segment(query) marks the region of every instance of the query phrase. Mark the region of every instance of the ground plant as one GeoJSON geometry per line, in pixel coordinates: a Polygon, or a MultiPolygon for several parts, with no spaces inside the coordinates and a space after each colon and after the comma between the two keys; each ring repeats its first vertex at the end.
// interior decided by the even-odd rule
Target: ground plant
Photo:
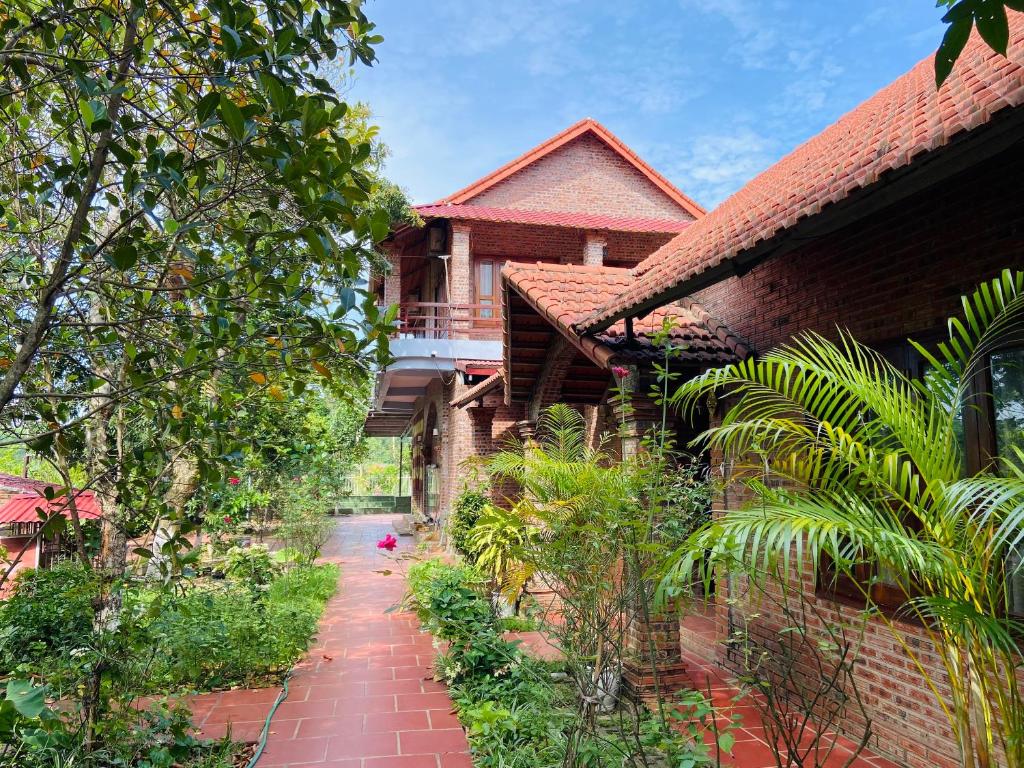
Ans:
{"type": "Polygon", "coordinates": [[[867,613],[887,628],[942,709],[959,744],[964,766],[1024,765],[1024,707],[1015,673],[1022,662],[1018,642],[1024,628],[1012,615],[1011,600],[1021,560],[1016,552],[1024,530],[1024,476],[1021,453],[1011,445],[1001,458],[987,458],[979,469],[968,470],[963,445],[963,423],[979,410],[972,386],[995,352],[1024,339],[1024,272],[1007,272],[964,298],[962,315],[949,321],[949,338],[935,347],[915,345],[927,368],[922,379],[911,379],[879,354],[841,331],[835,340],[808,333],[760,358],[713,370],[681,387],[675,399],[686,409],[705,402],[709,396],[734,398],[722,423],[705,434],[704,443],[723,452],[735,466],[734,476],[753,490],[753,503],[732,508],[697,532],[681,550],[664,584],[667,594],[689,582],[695,567],[709,580],[715,569],[738,571],[763,581],[776,571],[805,571],[828,563],[836,576],[818,575],[826,589],[840,576],[859,591],[867,613]],[[931,674],[918,640],[908,637],[907,626],[922,628],[946,675],[931,674]],[[874,584],[883,579],[904,598],[895,616],[876,602],[874,584]]]}
{"type": "Polygon", "coordinates": [[[447,522],[447,536],[452,547],[463,557],[471,562],[475,561],[478,553],[475,545],[471,538],[471,533],[490,502],[489,498],[482,490],[466,485],[452,502],[447,522]]]}
{"type": "MultiPolygon", "coordinates": [[[[552,768],[556,766],[609,766],[661,764],[683,767],[709,764],[712,759],[702,737],[690,744],[679,730],[665,728],[643,708],[633,709],[622,708],[597,718],[593,729],[580,729],[580,691],[565,662],[535,661],[501,636],[501,624],[486,593],[488,582],[474,567],[437,560],[420,561],[409,568],[410,598],[422,618],[443,649],[436,662],[437,677],[446,681],[472,748],[475,765],[483,767],[552,768]]],[[[689,719],[700,719],[695,709],[685,709],[689,719]]]]}

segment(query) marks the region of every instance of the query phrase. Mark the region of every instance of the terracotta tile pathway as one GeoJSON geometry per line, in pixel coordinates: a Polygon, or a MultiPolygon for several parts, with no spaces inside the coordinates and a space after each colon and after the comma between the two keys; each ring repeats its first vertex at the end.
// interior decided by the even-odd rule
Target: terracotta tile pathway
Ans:
{"type": "MultiPolygon", "coordinates": [[[[414,614],[385,612],[404,595],[403,568],[377,551],[376,542],[394,529],[395,515],[366,515],[340,520],[325,557],[342,565],[340,590],[327,606],[313,650],[297,665],[289,684],[289,694],[272,719],[267,745],[256,768],[472,768],[469,748],[445,688],[430,678],[434,651],[430,636],[420,631],[414,614]]],[[[208,738],[220,737],[229,729],[235,739],[256,741],[279,688],[208,693],[190,699],[194,722],[208,738]]],[[[723,766],[742,768],[772,768],[776,765],[755,708],[740,705],[737,711],[744,715],[743,727],[735,731],[736,743],[730,755],[723,755],[723,766]]],[[[727,713],[737,691],[726,672],[695,655],[686,655],[693,686],[704,691],[710,685],[713,701],[727,713]]],[[[525,650],[545,657],[559,654],[539,633],[520,633],[525,650]]],[[[896,768],[894,763],[863,751],[850,768],[896,768]]],[[[849,757],[849,742],[840,737],[839,746],[821,768],[841,768],[849,757]]],[[[398,553],[412,546],[412,538],[401,536],[398,553]]]]}
{"type": "MultiPolygon", "coordinates": [[[[742,715],[741,726],[732,732],[736,741],[730,754],[723,754],[722,767],[747,768],[776,768],[777,763],[766,739],[766,733],[758,710],[751,701],[737,700],[738,689],[725,670],[693,654],[684,654],[692,687],[702,691],[710,691],[710,696],[720,715],[719,726],[727,724],[732,714],[742,715]]],[[[824,749],[831,740],[823,741],[822,759],[819,763],[810,762],[820,768],[845,768],[856,746],[843,736],[838,736],[834,751],[825,758],[824,749]]],[[[849,764],[849,768],[899,768],[895,763],[864,750],[849,764]]]]}
{"type": "MultiPolygon", "coordinates": [[[[407,613],[385,613],[404,594],[404,580],[394,562],[383,556],[375,543],[387,533],[394,533],[395,515],[369,515],[342,519],[326,552],[327,559],[342,563],[340,590],[327,606],[314,648],[296,668],[289,684],[289,694],[273,717],[266,748],[258,763],[258,768],[470,768],[469,748],[444,687],[430,679],[434,652],[430,636],[420,632],[416,617],[407,613]],[[396,571],[390,576],[378,572],[390,569],[396,571]]],[[[226,707],[216,702],[208,718],[221,719],[217,713],[226,707]]],[[[411,546],[412,538],[401,537],[398,552],[411,546]]],[[[251,709],[239,710],[240,723],[247,723],[251,709]]]]}

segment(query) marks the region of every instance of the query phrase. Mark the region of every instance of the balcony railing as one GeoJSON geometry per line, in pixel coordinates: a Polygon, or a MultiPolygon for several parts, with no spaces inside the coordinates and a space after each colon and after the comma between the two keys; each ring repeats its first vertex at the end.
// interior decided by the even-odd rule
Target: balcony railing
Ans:
{"type": "Polygon", "coordinates": [[[458,304],[419,302],[405,302],[400,305],[398,336],[402,338],[450,339],[462,338],[467,339],[479,338],[490,339],[497,338],[501,328],[500,307],[488,304],[458,304]]]}

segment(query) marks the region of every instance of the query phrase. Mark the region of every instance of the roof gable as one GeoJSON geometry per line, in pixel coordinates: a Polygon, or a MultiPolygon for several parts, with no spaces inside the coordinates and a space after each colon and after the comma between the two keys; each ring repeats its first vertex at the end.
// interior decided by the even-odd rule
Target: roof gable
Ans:
{"type": "MultiPolygon", "coordinates": [[[[588,118],[575,124],[508,163],[457,192],[440,200],[436,204],[463,204],[471,201],[480,205],[502,205],[496,198],[522,198],[521,194],[509,194],[510,188],[519,183],[527,183],[523,171],[537,172],[539,168],[549,167],[558,163],[560,158],[572,153],[604,151],[618,161],[624,173],[634,174],[642,180],[650,196],[661,199],[663,205],[662,214],[651,218],[670,218],[690,219],[704,216],[704,210],[645,162],[625,144],[595,120],[588,118]],[[504,186],[503,194],[498,195],[496,189],[504,186]]],[[[501,207],[544,209],[543,203],[533,204],[528,203],[501,207]]],[[[612,210],[596,211],[587,208],[587,212],[615,214],[612,210]]],[[[578,168],[575,174],[566,175],[580,177],[578,168]]]]}

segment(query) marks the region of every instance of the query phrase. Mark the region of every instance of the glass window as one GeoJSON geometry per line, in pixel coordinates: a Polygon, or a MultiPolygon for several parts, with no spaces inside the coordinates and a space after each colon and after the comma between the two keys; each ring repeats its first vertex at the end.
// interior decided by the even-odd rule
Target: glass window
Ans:
{"type": "Polygon", "coordinates": [[[491,319],[496,317],[495,311],[489,307],[495,307],[498,302],[498,292],[497,281],[498,271],[494,261],[488,259],[478,261],[476,267],[476,302],[479,306],[477,312],[477,317],[491,319]]]}
{"type": "MultiPolygon", "coordinates": [[[[999,456],[1024,469],[1024,464],[1018,451],[1024,452],[1024,348],[999,351],[990,357],[990,367],[992,386],[992,413],[995,432],[996,449],[999,456]]],[[[1024,615],[1024,546],[1018,546],[1016,550],[1008,554],[1006,560],[1008,612],[1018,616],[1024,615]]]]}
{"type": "Polygon", "coordinates": [[[996,448],[999,456],[1024,467],[1017,451],[1024,452],[1024,348],[1000,351],[991,356],[991,368],[993,403],[993,413],[996,441],[996,448]]]}

